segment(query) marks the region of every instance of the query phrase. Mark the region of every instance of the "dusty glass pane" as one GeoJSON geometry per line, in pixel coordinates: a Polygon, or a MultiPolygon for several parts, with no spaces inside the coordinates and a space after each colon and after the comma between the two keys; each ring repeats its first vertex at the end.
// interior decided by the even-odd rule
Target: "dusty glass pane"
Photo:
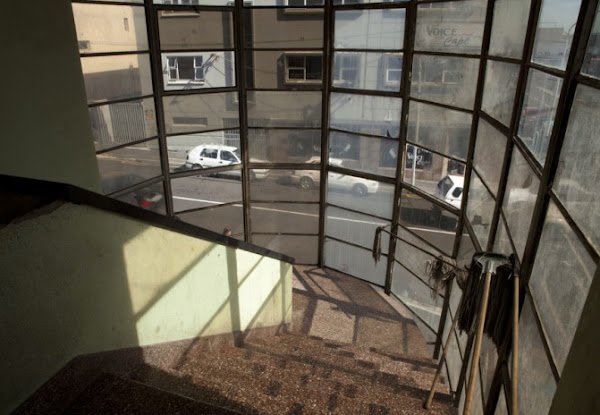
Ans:
{"type": "Polygon", "coordinates": [[[117,5],[72,3],[73,13],[77,34],[79,53],[121,52],[128,51],[148,50],[148,43],[144,7],[117,5]]]}
{"type": "Polygon", "coordinates": [[[478,127],[474,157],[474,165],[481,177],[492,191],[495,197],[498,190],[506,146],[507,141],[507,137],[480,117],[478,127]]]}
{"type": "Polygon", "coordinates": [[[561,201],[586,235],[596,247],[600,249],[600,211],[598,207],[600,203],[600,172],[597,167],[600,156],[600,100],[600,91],[586,86],[579,86],[576,92],[561,153],[559,165],[553,188],[561,201]]]}
{"type": "MultiPolygon", "coordinates": [[[[464,185],[464,173],[465,165],[460,162],[454,161],[431,152],[431,159],[428,165],[421,170],[410,168],[405,168],[404,182],[409,183],[447,203],[459,209],[462,202],[462,193],[464,185]]],[[[416,147],[407,145],[407,153],[415,151],[416,147]]]]}
{"type": "MultiPolygon", "coordinates": [[[[446,356],[446,366],[450,377],[449,384],[451,391],[456,392],[457,390],[462,364],[462,360],[459,348],[457,343],[456,332],[454,332],[451,338],[448,350],[446,356]]],[[[446,322],[444,328],[444,333],[442,338],[445,343],[450,329],[452,325],[450,314],[446,314],[446,322]]],[[[444,376],[447,372],[443,372],[444,376]]]]}
{"type": "Polygon", "coordinates": [[[413,71],[410,94],[413,97],[466,109],[473,109],[477,83],[479,63],[479,59],[459,57],[419,55],[415,53],[412,71],[413,71]]]}
{"type": "Polygon", "coordinates": [[[325,266],[329,267],[375,284],[382,286],[385,284],[385,276],[387,265],[387,260],[385,256],[381,257],[380,261],[376,264],[373,259],[371,249],[365,249],[359,248],[330,239],[326,237],[324,247],[325,254],[324,257],[325,266]]]}
{"type": "Polygon", "coordinates": [[[255,178],[250,184],[250,198],[254,201],[287,201],[318,202],[320,197],[319,190],[319,171],[307,170],[255,169],[252,169],[250,175],[255,178]],[[307,178],[311,179],[311,186],[306,185],[307,178]]]}
{"type": "Polygon", "coordinates": [[[494,11],[490,44],[489,51],[490,55],[517,58],[522,58],[524,41],[527,27],[531,0],[496,0],[494,4],[494,11]]]}
{"type": "Polygon", "coordinates": [[[331,131],[329,140],[330,150],[329,164],[346,168],[358,171],[371,173],[389,177],[395,177],[398,158],[398,141],[396,140],[368,137],[335,131],[331,131]]]}
{"type": "Polygon", "coordinates": [[[494,415],[508,415],[507,402],[506,395],[504,390],[504,386],[501,386],[501,389],[500,394],[498,398],[496,409],[494,413],[494,415]]]}
{"type": "Polygon", "coordinates": [[[283,89],[302,89],[302,87],[313,87],[322,85],[323,71],[323,55],[322,51],[289,51],[279,50],[267,51],[262,50],[258,51],[246,51],[246,74],[249,87],[254,88],[283,89]]]}
{"type": "Polygon", "coordinates": [[[264,162],[279,163],[308,163],[315,164],[320,163],[321,141],[321,130],[267,129],[256,129],[252,128],[248,130],[250,161],[260,163],[264,162]]]}
{"type": "Polygon", "coordinates": [[[140,189],[139,189],[115,198],[126,203],[159,213],[166,214],[163,182],[161,181],[140,189]]]}
{"type": "Polygon", "coordinates": [[[482,0],[468,0],[437,3],[418,4],[415,43],[415,50],[444,52],[451,53],[467,53],[478,54],[481,49],[487,2],[482,0]]]}
{"type": "Polygon", "coordinates": [[[395,256],[395,260],[408,270],[410,271],[424,281],[428,281],[429,277],[427,270],[427,263],[431,261],[438,255],[432,252],[425,243],[414,239],[408,241],[412,244],[409,244],[403,241],[406,237],[400,234],[401,239],[397,240],[395,256]],[[412,246],[413,244],[425,250],[425,252],[412,246]]]}
{"type": "MultiPolygon", "coordinates": [[[[218,156],[218,149],[223,149],[226,142],[231,145],[231,143],[225,139],[228,133],[239,135],[239,130],[231,130],[229,131],[220,131],[174,136],[167,137],[167,146],[170,170],[173,172],[184,171],[192,169],[215,167],[214,163],[218,163],[221,160],[218,156]],[[216,150],[215,158],[212,163],[208,163],[202,164],[201,153],[207,146],[210,147],[210,152],[216,150]]],[[[232,151],[237,152],[235,149],[227,149],[232,151]]]]}
{"type": "Polygon", "coordinates": [[[295,7],[305,8],[312,6],[322,6],[324,0],[254,0],[250,3],[245,3],[244,6],[251,6],[255,7],[264,6],[286,6],[290,8],[295,7]]]}
{"type": "Polygon", "coordinates": [[[472,117],[470,114],[464,112],[451,110],[433,105],[411,101],[409,110],[408,141],[457,158],[466,159],[471,129],[472,117]]]}
{"type": "Polygon", "coordinates": [[[352,132],[378,135],[390,138],[398,138],[399,132],[402,99],[398,98],[359,95],[340,93],[331,93],[330,100],[330,127],[352,132]]]}
{"type": "Polygon", "coordinates": [[[344,174],[329,171],[327,183],[327,201],[332,204],[385,218],[391,219],[392,214],[394,187],[393,185],[344,174]]]}
{"type": "Polygon", "coordinates": [[[505,215],[510,233],[514,242],[518,257],[522,258],[535,205],[539,186],[539,180],[521,154],[519,150],[515,148],[513,151],[511,164],[502,207],[505,215]]]}
{"type": "Polygon", "coordinates": [[[582,73],[596,78],[600,78],[600,4],[596,11],[596,16],[593,24],[592,31],[589,38],[585,56],[581,71],[582,73]]]}
{"type": "Polygon", "coordinates": [[[495,200],[485,187],[475,172],[472,173],[467,208],[467,217],[479,242],[482,247],[487,247],[488,239],[494,212],[495,200]]]}
{"type": "Polygon", "coordinates": [[[88,104],[120,99],[133,98],[153,93],[149,58],[149,54],[132,54],[125,55],[82,57],[81,62],[88,104]]]}
{"type": "Polygon", "coordinates": [[[123,144],[148,138],[154,137],[158,135],[154,102],[153,98],[97,106],[89,108],[90,118],[95,147],[97,151],[123,144]]]}
{"type": "MultiPolygon", "coordinates": [[[[342,240],[364,247],[368,249],[372,249],[375,232],[376,227],[390,225],[391,222],[365,215],[330,206],[326,208],[325,227],[325,235],[342,240]]],[[[389,246],[389,238],[388,234],[382,233],[381,242],[382,253],[387,254],[389,246]]]]}
{"type": "Polygon", "coordinates": [[[235,205],[219,206],[212,208],[188,213],[178,214],[177,217],[183,221],[218,233],[224,233],[225,230],[231,230],[233,236],[239,235],[243,235],[244,230],[243,219],[243,205],[240,203],[235,205]]]}
{"type": "Polygon", "coordinates": [[[198,11],[187,10],[183,11],[158,11],[158,19],[160,42],[160,46],[162,50],[176,49],[176,50],[187,49],[214,49],[221,50],[234,48],[233,25],[233,12],[209,11],[198,11]]]}
{"type": "Polygon", "coordinates": [[[334,41],[333,45],[335,49],[381,49],[398,50],[403,49],[405,17],[406,13],[404,9],[367,10],[345,10],[335,11],[335,26],[334,41]]]}
{"type": "Polygon", "coordinates": [[[248,121],[251,126],[272,127],[320,127],[322,118],[321,109],[322,93],[318,91],[252,91],[248,96],[248,121]]]}
{"type": "Polygon", "coordinates": [[[333,0],[333,4],[336,5],[360,4],[369,4],[380,3],[405,2],[410,0],[333,0]]]}
{"type": "Polygon", "coordinates": [[[313,8],[299,12],[293,9],[244,9],[245,43],[247,48],[271,48],[276,49],[299,48],[323,48],[323,8],[313,8]]]}
{"type": "Polygon", "coordinates": [[[551,406],[552,400],[556,391],[556,384],[547,357],[529,300],[527,298],[521,312],[519,324],[519,344],[518,363],[519,367],[518,386],[518,403],[519,413],[523,414],[540,415],[547,414],[551,406]]]}
{"type": "Polygon", "coordinates": [[[596,264],[586,252],[585,248],[579,240],[553,202],[551,202],[547,213],[541,238],[529,284],[531,292],[539,311],[541,321],[545,329],[552,354],[560,374],[563,369],[596,268],[596,264]]]}
{"type": "Polygon", "coordinates": [[[576,23],[580,8],[581,0],[543,0],[542,3],[535,39],[532,61],[546,66],[558,68],[564,70],[566,67],[576,23]]]}
{"type": "Polygon", "coordinates": [[[432,329],[436,331],[438,327],[443,303],[443,298],[437,296],[433,296],[429,287],[421,281],[416,278],[402,266],[399,264],[394,264],[393,277],[391,291],[414,313],[418,316],[432,329]]]}
{"type": "Polygon", "coordinates": [[[490,389],[496,367],[498,356],[495,344],[493,342],[488,336],[483,336],[479,366],[480,368],[481,378],[483,382],[483,394],[484,404],[486,404],[488,399],[490,389]]]}
{"type": "Polygon", "coordinates": [[[192,209],[212,206],[225,203],[236,202],[241,202],[242,198],[241,181],[228,179],[211,175],[199,175],[181,178],[171,179],[174,212],[179,212],[192,209]]]}
{"type": "Polygon", "coordinates": [[[467,265],[471,266],[470,265],[473,255],[476,251],[475,246],[469,234],[465,229],[460,242],[458,254],[456,259],[458,267],[463,267],[467,265]]]}
{"type": "MultiPolygon", "coordinates": [[[[233,6],[231,0],[153,0],[153,4],[165,4],[178,6],[201,5],[228,6],[233,6]]],[[[143,2],[143,0],[135,0],[138,1],[143,2]]]]}
{"type": "Polygon", "coordinates": [[[294,258],[296,264],[317,264],[318,260],[318,236],[291,235],[268,235],[252,234],[252,243],[270,250],[284,254],[294,258]]]}
{"type": "Polygon", "coordinates": [[[401,195],[400,208],[400,223],[436,247],[447,255],[451,255],[454,243],[458,218],[456,215],[439,207],[414,193],[403,188],[401,195]]]}
{"type": "Polygon", "coordinates": [[[360,52],[335,52],[332,73],[332,82],[334,87],[369,90],[395,91],[399,93],[402,73],[403,54],[360,52]]]}
{"type": "Polygon", "coordinates": [[[292,204],[282,203],[263,203],[251,202],[251,220],[253,233],[283,233],[319,234],[319,204],[302,204],[296,203],[292,204]]]}
{"type": "Polygon", "coordinates": [[[525,98],[521,114],[518,135],[540,163],[544,165],[559,99],[562,85],[562,79],[533,69],[530,69],[525,98]]]}
{"type": "MultiPolygon", "coordinates": [[[[224,93],[218,93],[191,95],[173,96],[167,96],[163,97],[166,129],[167,134],[172,134],[229,128],[235,129],[239,127],[239,118],[238,99],[237,92],[226,92],[224,93]]],[[[223,131],[223,142],[232,134],[228,131],[223,131]]],[[[239,132],[237,138],[239,141],[239,132]]]]}
{"type": "Polygon", "coordinates": [[[510,240],[509,240],[507,228],[503,218],[500,217],[496,234],[494,246],[494,252],[501,253],[508,256],[514,253],[510,240]]]}
{"type": "Polygon", "coordinates": [[[143,143],[121,148],[96,155],[103,193],[110,194],[157,176],[161,175],[161,169],[158,140],[153,140],[143,143]]]}
{"type": "Polygon", "coordinates": [[[235,86],[235,64],[233,52],[224,51],[222,52],[180,52],[162,53],[161,59],[163,78],[163,83],[165,91],[176,90],[203,89],[207,88],[228,87],[235,86]]]}
{"type": "Polygon", "coordinates": [[[509,127],[513,111],[516,89],[519,73],[519,65],[508,63],[488,60],[487,64],[482,105],[482,109],[490,115],[505,125],[509,127]]]}

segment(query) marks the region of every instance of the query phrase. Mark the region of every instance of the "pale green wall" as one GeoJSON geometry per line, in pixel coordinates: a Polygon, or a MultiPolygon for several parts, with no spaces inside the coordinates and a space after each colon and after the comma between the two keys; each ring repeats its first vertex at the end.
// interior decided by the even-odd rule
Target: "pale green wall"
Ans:
{"type": "Polygon", "coordinates": [[[6,174],[69,183],[94,191],[100,190],[84,87],[70,2],[66,0],[28,0],[3,2],[0,17],[0,39],[4,39],[0,72],[0,132],[2,147],[0,154],[0,174],[6,174]]]}
{"type": "Polygon", "coordinates": [[[64,204],[53,211],[0,229],[0,267],[2,278],[0,297],[1,356],[0,413],[18,404],[74,357],[81,354],[183,339],[291,322],[291,265],[277,260],[146,225],[130,218],[84,206],[64,204]]]}

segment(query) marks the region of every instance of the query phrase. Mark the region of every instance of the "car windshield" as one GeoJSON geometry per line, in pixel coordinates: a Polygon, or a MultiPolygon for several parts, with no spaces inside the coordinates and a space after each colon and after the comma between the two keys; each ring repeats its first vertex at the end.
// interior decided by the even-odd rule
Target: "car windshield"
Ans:
{"type": "Polygon", "coordinates": [[[241,154],[239,150],[239,149],[236,148],[236,149],[232,151],[237,157],[240,160],[242,160],[241,154]]]}

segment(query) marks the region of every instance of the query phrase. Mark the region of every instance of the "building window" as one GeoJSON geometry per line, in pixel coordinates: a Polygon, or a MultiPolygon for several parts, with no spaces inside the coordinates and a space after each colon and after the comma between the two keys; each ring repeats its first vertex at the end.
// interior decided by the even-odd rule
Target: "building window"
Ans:
{"type": "Polygon", "coordinates": [[[169,84],[176,83],[204,83],[204,79],[203,56],[171,56],[167,58],[167,64],[168,82],[169,84]]]}
{"type": "Polygon", "coordinates": [[[384,79],[385,86],[396,86],[400,84],[402,75],[402,62],[403,60],[401,55],[397,55],[385,54],[383,57],[384,79]]]}
{"type": "Polygon", "coordinates": [[[333,81],[336,86],[352,86],[357,84],[359,75],[360,55],[353,53],[339,53],[334,61],[333,77],[333,81]]]}
{"type": "Polygon", "coordinates": [[[320,84],[322,80],[322,55],[294,54],[285,54],[285,82],[289,84],[301,83],[305,84],[307,83],[320,84]]]}

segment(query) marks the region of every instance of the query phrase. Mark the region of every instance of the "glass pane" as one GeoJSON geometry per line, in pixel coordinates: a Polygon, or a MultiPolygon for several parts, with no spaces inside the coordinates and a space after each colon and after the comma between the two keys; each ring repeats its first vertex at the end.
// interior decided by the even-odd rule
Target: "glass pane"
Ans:
{"type": "Polygon", "coordinates": [[[250,196],[251,200],[273,201],[298,201],[307,202],[311,201],[318,202],[320,197],[320,172],[312,170],[291,170],[269,169],[254,169],[250,171],[256,180],[251,180],[250,187],[250,196]]]}
{"type": "Polygon", "coordinates": [[[480,363],[479,363],[481,378],[483,382],[483,394],[484,404],[486,404],[488,399],[490,389],[497,363],[498,355],[495,344],[493,342],[488,336],[483,336],[481,350],[480,363]]]}
{"type": "Polygon", "coordinates": [[[252,128],[248,130],[250,162],[291,163],[320,163],[321,145],[321,130],[265,129],[256,129],[252,128]]]}
{"type": "Polygon", "coordinates": [[[509,240],[507,228],[503,218],[501,216],[499,221],[496,235],[496,239],[494,245],[494,251],[508,256],[514,253],[510,240],[509,240]]]}
{"type": "Polygon", "coordinates": [[[429,242],[448,255],[452,255],[458,219],[456,215],[442,209],[433,203],[403,188],[401,196],[400,209],[400,222],[409,229],[429,242]]]}
{"type": "Polygon", "coordinates": [[[519,65],[508,63],[488,60],[487,64],[482,105],[482,109],[506,126],[510,125],[514,104],[516,88],[519,74],[519,65]]]}
{"type": "Polygon", "coordinates": [[[318,234],[319,230],[319,204],[313,204],[260,203],[253,202],[251,205],[251,220],[253,233],[289,233],[318,234]]]}
{"type": "Polygon", "coordinates": [[[498,190],[506,146],[507,141],[507,137],[480,117],[479,122],[473,163],[478,173],[492,191],[495,197],[498,190]]]}
{"type": "Polygon", "coordinates": [[[582,73],[596,78],[600,78],[600,4],[596,11],[596,16],[593,24],[592,31],[590,35],[581,71],[582,73]]]}
{"type": "Polygon", "coordinates": [[[566,66],[581,2],[581,0],[543,0],[536,33],[532,61],[547,66],[565,70],[566,66]]]}
{"type": "MultiPolygon", "coordinates": [[[[450,378],[449,382],[450,389],[453,393],[457,391],[462,364],[462,360],[457,341],[455,331],[451,338],[445,360],[447,370],[450,378]]],[[[451,317],[448,313],[446,316],[446,322],[444,328],[443,341],[446,341],[450,329],[452,325],[451,317]]],[[[446,371],[441,373],[446,374],[446,371]]]]}
{"type": "Polygon", "coordinates": [[[176,50],[187,49],[214,49],[221,50],[234,48],[233,23],[233,13],[229,12],[213,11],[196,11],[187,10],[183,11],[158,11],[158,19],[161,50],[178,49],[176,50]]]}
{"type": "Polygon", "coordinates": [[[352,134],[332,131],[330,133],[330,155],[329,164],[346,168],[358,171],[371,173],[389,177],[395,177],[398,158],[398,141],[371,137],[360,136],[352,134]]]}
{"type": "Polygon", "coordinates": [[[218,233],[225,233],[225,230],[231,230],[233,236],[238,235],[243,235],[244,231],[243,218],[243,206],[241,202],[240,204],[221,206],[209,209],[181,214],[176,216],[183,221],[218,233]]]}
{"type": "Polygon", "coordinates": [[[252,243],[270,250],[284,254],[294,258],[296,264],[317,264],[318,260],[318,236],[292,235],[268,235],[252,234],[252,243]]]}
{"type": "Polygon", "coordinates": [[[149,58],[148,54],[134,54],[130,55],[121,55],[90,57],[81,57],[81,62],[85,85],[88,104],[120,99],[133,98],[153,93],[149,58]]]}
{"type": "Polygon", "coordinates": [[[359,248],[326,238],[324,247],[325,251],[324,260],[326,266],[353,276],[381,286],[385,285],[385,276],[387,265],[387,260],[383,255],[376,265],[372,256],[371,249],[365,249],[359,248]]]}
{"type": "Polygon", "coordinates": [[[322,93],[318,91],[251,91],[248,96],[248,121],[250,126],[273,127],[320,127],[322,115],[321,111],[322,93]]]}
{"type": "Polygon", "coordinates": [[[250,88],[281,89],[300,89],[304,86],[314,87],[322,85],[323,69],[323,55],[321,51],[299,52],[293,52],[280,50],[268,51],[246,51],[246,74],[251,77],[248,81],[250,88]]]}
{"type": "Polygon", "coordinates": [[[464,112],[451,110],[437,106],[411,101],[409,112],[408,141],[421,145],[441,153],[466,160],[471,130],[472,116],[464,112]]]}
{"type": "Polygon", "coordinates": [[[400,84],[402,76],[402,71],[403,55],[400,53],[395,54],[387,53],[380,53],[334,52],[333,74],[332,81],[334,87],[369,90],[400,91],[400,84]]]}
{"type": "MultiPolygon", "coordinates": [[[[412,240],[407,239],[405,235],[399,234],[401,239],[398,240],[396,245],[395,260],[401,264],[405,268],[417,276],[423,281],[429,281],[429,276],[427,270],[427,264],[433,260],[438,254],[422,242],[413,237],[412,240]],[[412,244],[422,248],[425,252],[403,241],[402,239],[406,239],[412,244]]],[[[413,280],[416,277],[412,276],[413,280]]]]}
{"type": "Polygon", "coordinates": [[[165,91],[176,90],[183,90],[207,88],[228,87],[235,86],[235,64],[233,52],[192,52],[176,53],[162,53],[162,63],[163,83],[165,91]]]}
{"type": "Polygon", "coordinates": [[[251,3],[245,3],[244,6],[251,6],[255,7],[264,6],[281,6],[296,7],[319,6],[323,6],[323,0],[255,0],[251,3]]]}
{"type": "Polygon", "coordinates": [[[501,389],[496,408],[494,415],[508,415],[507,402],[506,395],[504,390],[504,386],[501,386],[501,389]]]}
{"type": "Polygon", "coordinates": [[[352,132],[378,135],[390,138],[398,138],[399,132],[402,99],[385,97],[359,95],[339,93],[331,93],[330,98],[330,127],[352,132]]]}
{"type": "Polygon", "coordinates": [[[502,207],[507,220],[508,228],[510,232],[517,251],[517,255],[522,258],[535,205],[539,186],[539,180],[521,154],[519,150],[515,148],[513,152],[511,164],[502,207]]]}
{"type": "Polygon", "coordinates": [[[154,137],[158,135],[154,102],[154,98],[149,98],[141,100],[102,105],[89,108],[90,118],[95,147],[97,151],[124,144],[148,138],[154,137]]]}
{"type": "Polygon", "coordinates": [[[460,242],[458,255],[456,259],[458,266],[462,268],[467,265],[471,266],[470,265],[473,255],[476,251],[475,246],[468,233],[465,229],[460,242]]]}
{"type": "Polygon", "coordinates": [[[478,54],[481,49],[487,2],[482,0],[469,0],[465,1],[455,1],[436,4],[422,4],[418,5],[415,44],[415,50],[446,52],[451,53],[467,53],[478,54]]]}
{"type": "Polygon", "coordinates": [[[242,198],[241,182],[237,180],[232,180],[225,178],[212,175],[200,175],[174,179],[171,180],[171,184],[173,197],[173,207],[175,212],[179,212],[196,208],[206,207],[225,203],[236,202],[241,202],[242,198]]]}
{"type": "MultiPolygon", "coordinates": [[[[204,5],[225,6],[233,6],[231,0],[153,0],[154,5],[155,4],[182,5],[204,5]]],[[[143,0],[135,0],[138,1],[143,2],[143,0]]]]}
{"type": "Polygon", "coordinates": [[[408,0],[333,0],[333,4],[336,5],[362,4],[386,3],[399,2],[397,3],[401,2],[410,1],[408,0]]]}
{"type": "MultiPolygon", "coordinates": [[[[225,138],[229,132],[227,131],[215,131],[211,132],[167,137],[167,143],[170,171],[174,172],[213,167],[217,167],[214,164],[219,162],[218,153],[218,149],[226,147],[222,144],[213,144],[216,143],[226,143],[225,138]],[[216,157],[209,162],[206,158],[209,152],[216,157]],[[204,152],[204,155],[200,155],[204,152]]],[[[232,130],[232,134],[233,132],[239,136],[239,130],[232,130]]],[[[237,151],[237,148],[229,148],[229,150],[237,151]]]]}
{"type": "Polygon", "coordinates": [[[79,48],[79,53],[94,53],[148,50],[148,43],[144,7],[101,4],[92,4],[72,3],[73,13],[76,29],[79,48]]]}
{"type": "Polygon", "coordinates": [[[482,183],[477,174],[472,172],[467,207],[467,217],[479,242],[483,249],[486,249],[495,206],[495,200],[482,183]]]}
{"type": "Polygon", "coordinates": [[[553,202],[551,202],[547,213],[541,238],[529,284],[532,296],[538,308],[539,312],[555,362],[560,374],[564,366],[594,274],[596,265],[553,202]]]}
{"type": "Polygon", "coordinates": [[[533,313],[530,302],[526,300],[520,316],[519,327],[519,344],[518,363],[519,367],[518,386],[518,406],[520,414],[543,415],[548,413],[557,387],[547,357],[533,313]]]}
{"type": "Polygon", "coordinates": [[[96,155],[102,188],[104,194],[110,194],[157,176],[161,175],[161,167],[158,140],[153,140],[143,143],[121,148],[96,155]]]}
{"type": "Polygon", "coordinates": [[[300,48],[323,48],[323,9],[317,8],[302,12],[292,9],[274,9],[256,9],[252,10],[246,9],[244,18],[245,30],[245,42],[247,48],[270,48],[277,49],[300,48]]]}
{"type": "Polygon", "coordinates": [[[351,10],[335,11],[335,22],[334,45],[334,49],[380,49],[399,50],[403,48],[404,37],[405,13],[405,9],[388,9],[384,10],[351,10]]]}
{"type": "Polygon", "coordinates": [[[559,165],[553,188],[561,201],[586,235],[596,247],[600,249],[600,211],[597,207],[600,203],[600,172],[597,167],[600,154],[600,112],[600,92],[596,89],[584,86],[579,86],[576,92],[561,153],[559,165]]]}
{"type": "Polygon", "coordinates": [[[496,0],[494,4],[494,12],[489,52],[492,55],[521,59],[523,52],[523,45],[526,34],[531,0],[496,0]]]}
{"type": "Polygon", "coordinates": [[[329,172],[328,176],[327,201],[332,204],[385,218],[391,219],[392,213],[394,189],[393,185],[334,172],[329,172]]]}
{"type": "MultiPolygon", "coordinates": [[[[238,99],[237,92],[226,92],[224,93],[217,93],[194,95],[172,96],[167,96],[163,97],[163,101],[165,116],[165,121],[167,134],[172,134],[229,128],[239,128],[239,118],[238,99]]],[[[231,133],[227,131],[223,131],[223,142],[231,133]]]]}
{"type": "Polygon", "coordinates": [[[410,92],[413,97],[466,109],[473,109],[477,83],[479,64],[479,59],[458,57],[421,55],[415,54],[413,65],[413,73],[410,92]]]}
{"type": "MultiPolygon", "coordinates": [[[[326,210],[325,235],[342,240],[364,247],[368,249],[372,249],[376,227],[391,225],[391,222],[387,221],[329,206],[326,210]]],[[[381,245],[382,253],[387,254],[389,246],[389,235],[382,232],[381,239],[381,245]]]]}
{"type": "Polygon", "coordinates": [[[399,264],[394,264],[393,277],[391,290],[409,309],[423,320],[429,327],[435,331],[438,327],[443,303],[443,298],[438,296],[432,298],[431,290],[428,286],[408,272],[404,267],[399,264]]]}
{"type": "Polygon", "coordinates": [[[163,182],[161,181],[140,189],[139,189],[115,198],[126,203],[159,213],[166,214],[166,208],[165,203],[163,182]]]}
{"type": "MultiPolygon", "coordinates": [[[[411,168],[405,168],[404,182],[409,183],[447,203],[460,210],[462,199],[462,193],[464,186],[464,164],[430,152],[431,161],[422,170],[418,170],[411,168]]],[[[418,148],[415,146],[407,146],[407,154],[412,151],[414,160],[414,154],[418,148]]]]}

